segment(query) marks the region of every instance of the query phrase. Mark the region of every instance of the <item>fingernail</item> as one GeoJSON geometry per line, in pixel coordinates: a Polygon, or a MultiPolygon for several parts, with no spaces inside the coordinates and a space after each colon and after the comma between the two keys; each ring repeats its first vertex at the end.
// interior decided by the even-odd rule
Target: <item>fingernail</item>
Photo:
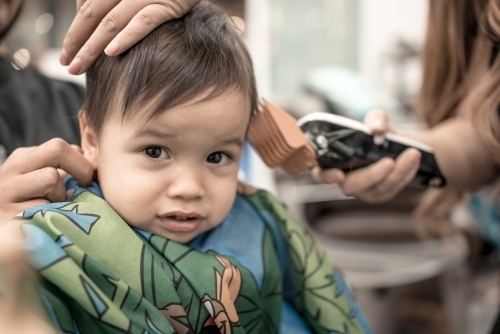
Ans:
{"type": "Polygon", "coordinates": [[[61,51],[60,58],[60,64],[64,66],[67,66],[69,63],[69,58],[66,51],[64,49],[61,51]]]}
{"type": "Polygon", "coordinates": [[[369,126],[372,128],[381,128],[382,126],[382,121],[379,119],[375,119],[369,122],[369,126]]]}
{"type": "Polygon", "coordinates": [[[326,183],[329,184],[339,183],[343,181],[344,179],[344,175],[342,171],[338,170],[330,170],[328,175],[327,173],[327,178],[326,183]]]}
{"type": "Polygon", "coordinates": [[[79,75],[82,68],[82,63],[80,59],[79,58],[75,58],[72,62],[68,69],[68,72],[71,74],[75,75],[79,75]]]}
{"type": "Polygon", "coordinates": [[[106,48],[104,51],[108,56],[113,56],[117,55],[120,49],[120,45],[116,42],[112,41],[106,48]]]}

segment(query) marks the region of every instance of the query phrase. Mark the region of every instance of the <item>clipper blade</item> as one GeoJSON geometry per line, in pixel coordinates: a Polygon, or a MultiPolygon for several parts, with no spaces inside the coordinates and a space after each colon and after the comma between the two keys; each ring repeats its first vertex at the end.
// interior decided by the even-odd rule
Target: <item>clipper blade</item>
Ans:
{"type": "Polygon", "coordinates": [[[248,133],[248,139],[259,154],[267,166],[273,168],[280,167],[286,172],[290,174],[296,174],[300,172],[309,170],[317,166],[316,155],[315,151],[308,142],[307,138],[297,124],[295,119],[287,113],[264,99],[262,106],[263,110],[256,115],[250,125],[248,133]]]}

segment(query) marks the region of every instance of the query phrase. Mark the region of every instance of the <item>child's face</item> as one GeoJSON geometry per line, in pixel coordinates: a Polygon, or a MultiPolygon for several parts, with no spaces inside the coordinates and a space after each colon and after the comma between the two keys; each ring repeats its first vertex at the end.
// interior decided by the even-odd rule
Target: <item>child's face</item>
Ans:
{"type": "Polygon", "coordinates": [[[248,105],[242,94],[229,92],[207,101],[196,103],[200,98],[159,114],[146,123],[137,115],[121,121],[120,116],[113,116],[103,124],[101,133],[97,139],[86,125],[82,126],[82,144],[86,155],[98,170],[98,178],[105,199],[128,224],[181,243],[188,242],[198,235],[219,225],[230,211],[236,195],[238,170],[249,119],[248,105]]]}

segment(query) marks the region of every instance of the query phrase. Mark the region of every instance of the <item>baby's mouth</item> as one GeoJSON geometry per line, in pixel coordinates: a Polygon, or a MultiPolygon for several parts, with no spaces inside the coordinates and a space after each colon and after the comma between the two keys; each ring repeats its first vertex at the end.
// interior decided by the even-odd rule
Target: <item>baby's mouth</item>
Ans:
{"type": "Polygon", "coordinates": [[[181,221],[187,221],[192,220],[197,218],[187,217],[183,216],[171,215],[172,216],[167,216],[167,218],[173,219],[181,221]]]}
{"type": "Polygon", "coordinates": [[[177,232],[191,232],[196,230],[203,220],[202,216],[196,213],[188,213],[174,212],[176,213],[171,213],[161,216],[160,220],[164,228],[170,231],[177,232]]]}

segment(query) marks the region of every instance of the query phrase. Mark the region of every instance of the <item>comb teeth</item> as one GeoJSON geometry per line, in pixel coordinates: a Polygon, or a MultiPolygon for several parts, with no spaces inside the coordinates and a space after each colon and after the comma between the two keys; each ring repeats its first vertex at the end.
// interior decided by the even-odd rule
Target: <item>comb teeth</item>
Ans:
{"type": "Polygon", "coordinates": [[[315,150],[309,144],[306,137],[296,123],[295,119],[284,111],[280,109],[264,99],[263,102],[263,111],[253,118],[248,131],[248,139],[259,154],[267,166],[273,168],[280,167],[287,173],[294,174],[311,169],[317,165],[315,150]]]}

